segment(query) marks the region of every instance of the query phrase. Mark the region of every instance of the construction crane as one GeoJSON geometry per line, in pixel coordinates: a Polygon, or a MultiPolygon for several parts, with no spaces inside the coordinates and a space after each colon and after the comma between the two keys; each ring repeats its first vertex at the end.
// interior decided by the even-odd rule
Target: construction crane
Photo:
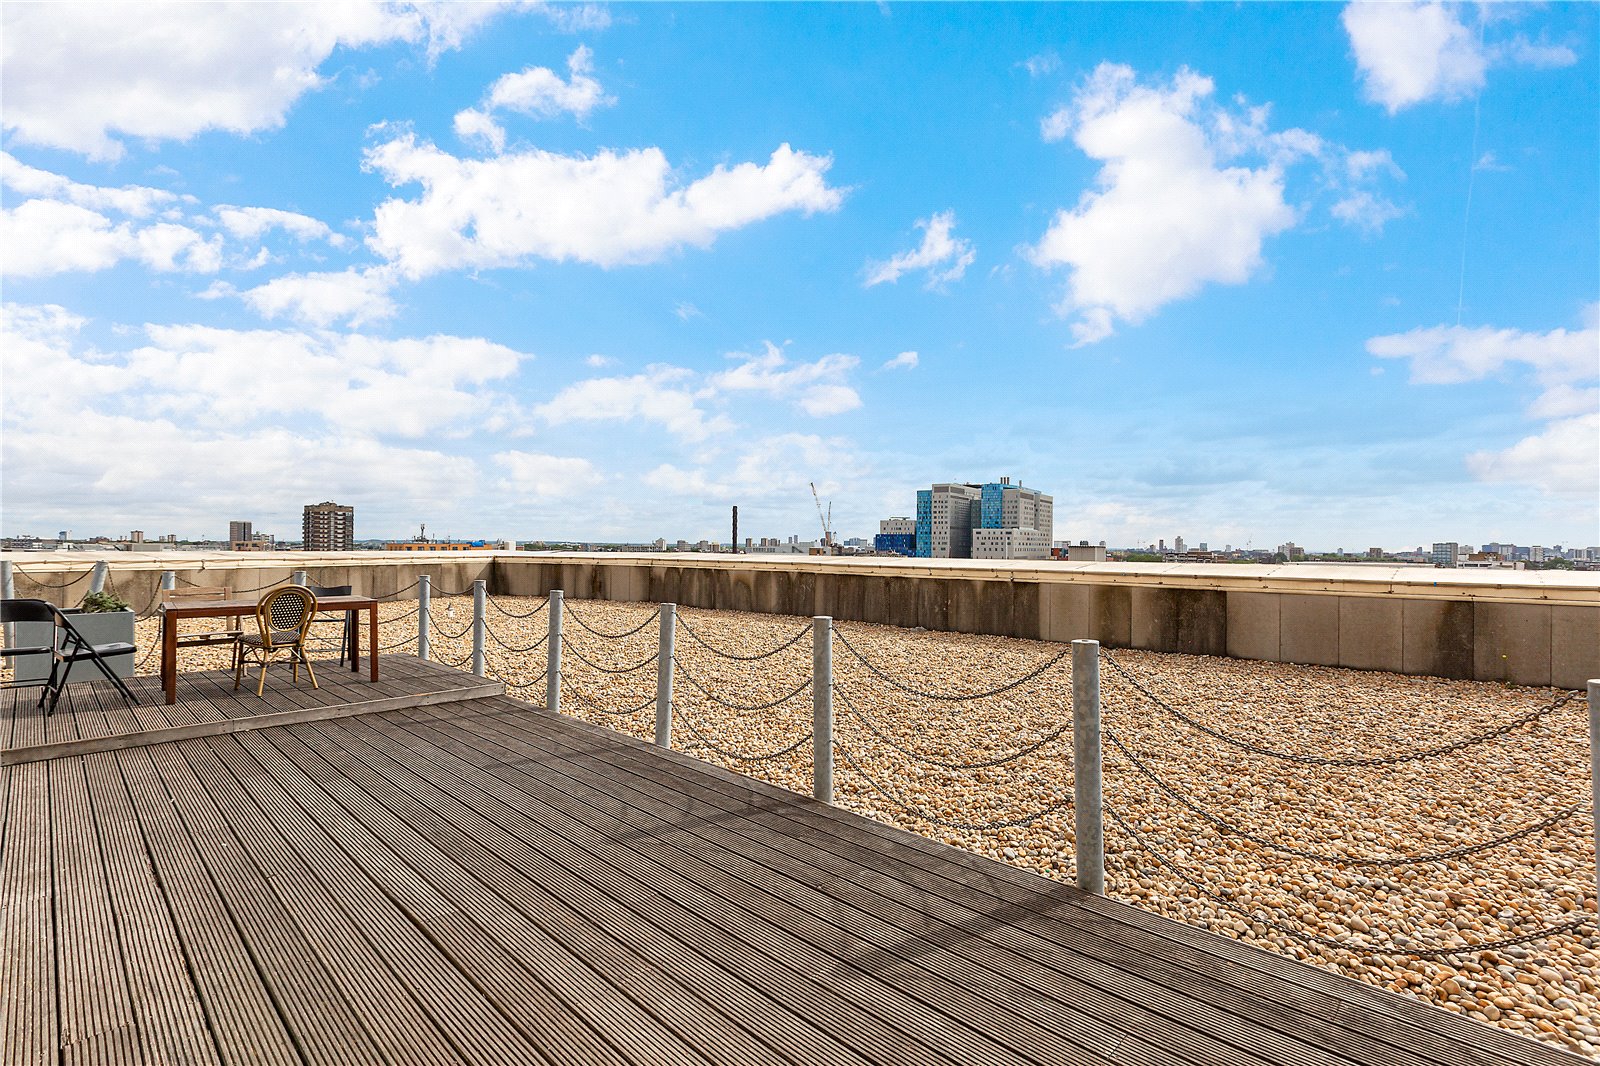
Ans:
{"type": "Polygon", "coordinates": [[[819,517],[823,532],[822,545],[825,549],[831,549],[833,545],[833,534],[830,527],[831,521],[831,500],[825,514],[814,482],[810,482],[810,486],[819,517]]]}

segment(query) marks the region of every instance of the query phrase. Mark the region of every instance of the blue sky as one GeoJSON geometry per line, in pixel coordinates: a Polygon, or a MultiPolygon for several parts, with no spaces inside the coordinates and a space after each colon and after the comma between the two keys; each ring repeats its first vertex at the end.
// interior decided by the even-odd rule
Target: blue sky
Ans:
{"type": "Polygon", "coordinates": [[[1055,493],[1058,538],[1393,549],[1442,540],[1600,543],[1600,68],[1595,5],[544,5],[538,4],[100,5],[3,4],[3,431],[0,531],[224,535],[232,517],[293,538],[302,504],[330,498],[357,506],[359,536],[441,534],[606,540],[726,536],[728,506],[740,504],[742,534],[814,536],[813,480],[846,536],[871,534],[879,517],[910,513],[920,484],[1011,476],[1055,493]]]}

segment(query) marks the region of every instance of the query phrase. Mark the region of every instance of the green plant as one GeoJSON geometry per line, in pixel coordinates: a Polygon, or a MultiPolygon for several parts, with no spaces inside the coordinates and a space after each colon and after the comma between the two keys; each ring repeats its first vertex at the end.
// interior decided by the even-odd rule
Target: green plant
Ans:
{"type": "Polygon", "coordinates": [[[85,596],[80,606],[82,611],[89,613],[102,613],[128,611],[132,609],[130,604],[112,592],[91,592],[85,596]]]}

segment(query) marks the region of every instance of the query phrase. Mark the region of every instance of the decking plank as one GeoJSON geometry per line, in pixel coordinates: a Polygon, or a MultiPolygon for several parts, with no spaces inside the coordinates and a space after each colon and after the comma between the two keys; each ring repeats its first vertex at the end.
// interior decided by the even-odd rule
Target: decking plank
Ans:
{"type": "MultiPolygon", "coordinates": [[[[1050,1021],[1086,998],[1099,997],[1116,1028],[1140,1031],[1168,1028],[1171,1040],[1201,1062],[1247,1062],[1256,1057],[1251,1045],[1281,1043],[1274,1032],[1240,1022],[1233,1046],[1218,1045],[1179,1018],[1151,1012],[1123,989],[1120,998],[1113,986],[1130,983],[1110,969],[1098,974],[1104,987],[1094,987],[1071,972],[1050,973],[1024,953],[984,955],[959,942],[970,934],[955,923],[936,923],[917,934],[926,954],[914,963],[899,958],[908,938],[893,921],[879,920],[870,908],[881,900],[863,894],[828,896],[805,883],[824,871],[799,867],[787,859],[765,866],[726,846],[734,841],[712,828],[686,847],[670,839],[700,819],[692,811],[679,818],[639,815],[642,798],[637,792],[624,801],[605,795],[593,809],[599,817],[603,805],[620,821],[608,830],[636,841],[634,846],[667,854],[675,849],[691,855],[715,857],[697,879],[711,892],[742,901],[748,910],[765,912],[789,930],[805,930],[813,943],[824,944],[844,934],[861,940],[862,963],[872,969],[902,965],[917,981],[946,980],[945,973],[957,976],[960,982],[939,997],[941,1001],[964,1004],[963,1017],[982,1012],[985,1002],[1003,1000],[1016,1015],[1014,1026],[1031,1019],[1045,1035],[1050,1021]],[[830,922],[820,921],[812,915],[839,915],[830,922]],[[930,964],[925,974],[915,973],[922,963],[930,964]]],[[[609,792],[627,791],[634,778],[615,774],[610,781],[572,781],[581,797],[555,783],[554,789],[580,805],[594,800],[609,783],[609,792]]],[[[1334,1063],[1338,1059],[1293,1045],[1278,1048],[1282,1061],[1334,1063]]],[[[570,774],[569,754],[552,753],[545,779],[570,774]]],[[[529,776],[527,758],[513,766],[489,771],[494,777],[529,776]]],[[[1161,1002],[1160,988],[1135,988],[1149,1001],[1161,1002]]],[[[894,919],[915,920],[918,913],[909,909],[894,919]]],[[[513,744],[510,749],[527,756],[533,749],[513,744]]],[[[973,915],[975,924],[994,920],[990,915],[973,915]]],[[[540,799],[551,801],[541,790],[554,782],[540,780],[540,799]]],[[[427,737],[435,743],[449,744],[446,739],[427,737]]],[[[584,819],[581,806],[571,812],[584,819]]]]}
{"type": "Polygon", "coordinates": [[[121,770],[178,937],[184,949],[184,962],[202,1002],[220,1058],[231,1066],[260,1063],[272,1066],[293,1066],[304,1061],[243,935],[206,868],[147,749],[129,749],[110,756],[121,770]]]}
{"type": "Polygon", "coordinates": [[[0,770],[5,782],[4,850],[0,854],[0,1057],[14,1066],[54,1066],[60,1041],[56,989],[52,894],[52,825],[48,766],[41,764],[0,770]]]}
{"type": "Polygon", "coordinates": [[[200,999],[187,969],[181,941],[156,876],[121,771],[112,755],[95,755],[83,759],[92,806],[101,837],[112,910],[116,917],[132,1003],[142,1046],[148,1061],[160,1063],[208,1064],[221,1062],[200,999]]]}
{"type": "MultiPolygon", "coordinates": [[[[851,951],[858,947],[849,933],[837,929],[830,946],[799,938],[785,923],[745,908],[721,886],[709,886],[647,856],[648,848],[584,848],[575,841],[590,836],[587,827],[541,802],[534,825],[561,824],[561,837],[547,844],[553,853],[564,845],[573,868],[591,870],[617,896],[634,895],[642,912],[683,905],[691,922],[688,943],[706,939],[715,950],[729,951],[728,941],[745,941],[765,952],[767,959],[746,961],[741,967],[747,981],[768,967],[831,978],[817,988],[789,987],[783,997],[813,1010],[830,1001],[848,997],[859,1004],[866,1029],[865,1048],[896,1048],[896,1056],[907,1057],[917,1048],[950,1048],[963,1062],[977,1059],[1016,1060],[1020,1048],[972,1026],[972,1019],[944,1002],[949,998],[980,1014],[988,1001],[973,997],[962,985],[928,974],[924,979],[934,991],[908,989],[908,984],[852,965],[851,951]]],[[[515,834],[496,833],[500,822],[524,826],[527,812],[507,805],[489,816],[469,807],[475,817],[470,831],[496,840],[496,847],[517,853],[523,863],[539,860],[515,834]]],[[[1027,1044],[1046,1061],[1072,1058],[1072,1050],[1059,1039],[1076,1013],[1069,1006],[1058,1018],[1057,1038],[1047,1051],[1017,1033],[1028,1028],[1025,1019],[1008,1019],[1016,1026],[1008,1036],[1018,1044],[1027,1044]]],[[[1080,1027],[1090,1059],[1122,1038],[1121,1031],[1085,1017],[1080,1027]]],[[[474,790],[468,797],[481,805],[484,786],[496,788],[496,782],[470,782],[477,769],[451,757],[447,772],[474,790]]],[[[456,796],[462,791],[452,780],[428,772],[429,782],[456,796]]],[[[680,851],[677,865],[698,866],[696,858],[680,851]]],[[[406,747],[389,739],[389,754],[404,754],[406,747]]],[[[351,732],[381,724],[367,719],[354,725],[351,732]]],[[[527,808],[524,798],[513,795],[512,803],[527,808]]],[[[437,764],[443,752],[425,753],[437,764]]],[[[1153,1051],[1155,1062],[1171,1058],[1153,1051]]]]}
{"type": "MultiPolygon", "coordinates": [[[[935,916],[954,929],[982,929],[981,940],[1074,974],[1099,972],[1108,992],[1117,986],[1143,1003],[1177,1009],[1187,997],[1236,1015],[1252,1024],[1283,1028],[1317,1047],[1348,1045],[1352,1053],[1369,1057],[1383,1055],[1413,1066],[1429,1061],[1401,1045],[1382,1045],[1365,1034],[1337,1029],[1318,1014],[1288,1010],[1214,977],[1207,970],[1182,967],[1126,948],[1100,930],[1105,922],[1075,912],[1072,923],[1042,926],[1006,904],[1007,923],[986,922],[993,910],[975,910],[971,891],[951,897],[937,880],[908,876],[903,864],[882,865],[880,849],[862,849],[859,842],[830,837],[825,848],[809,833],[794,833],[794,823],[772,818],[770,832],[749,832],[745,827],[763,825],[767,812],[751,812],[748,804],[736,810],[680,775],[667,786],[659,782],[659,764],[652,751],[629,744],[598,758],[582,744],[574,747],[567,729],[541,728],[540,720],[518,718],[499,727],[510,737],[542,737],[539,744],[564,771],[587,764],[590,773],[576,777],[573,795],[588,795],[620,765],[636,768],[626,785],[646,794],[647,800],[629,805],[645,810],[662,803],[669,805],[668,819],[680,821],[696,835],[709,834],[759,862],[773,863],[766,853],[775,852],[814,867],[825,893],[879,912],[893,930],[921,917],[935,916]],[[1134,976],[1132,985],[1104,967],[1134,976]]],[[[496,720],[475,720],[471,726],[488,726],[496,720]]],[[[1290,1047],[1279,1053],[1296,1054],[1290,1047]]]]}

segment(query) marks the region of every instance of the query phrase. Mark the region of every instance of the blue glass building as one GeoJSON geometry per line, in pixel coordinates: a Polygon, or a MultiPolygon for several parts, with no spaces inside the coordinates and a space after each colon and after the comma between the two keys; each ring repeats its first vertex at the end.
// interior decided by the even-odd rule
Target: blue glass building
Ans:
{"type": "Polygon", "coordinates": [[[918,491],[916,497],[914,556],[920,558],[931,558],[932,532],[932,489],[918,491]]]}

